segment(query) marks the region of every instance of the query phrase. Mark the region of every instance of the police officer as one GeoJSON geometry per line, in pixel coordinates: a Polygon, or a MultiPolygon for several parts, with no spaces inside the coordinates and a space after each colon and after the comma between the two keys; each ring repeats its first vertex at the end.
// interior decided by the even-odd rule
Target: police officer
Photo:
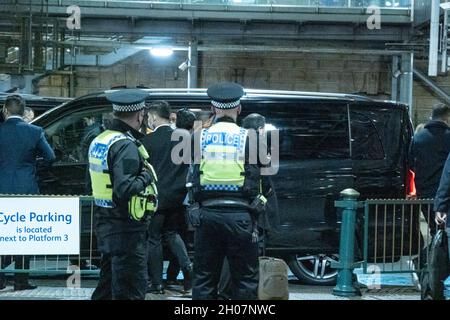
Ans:
{"type": "Polygon", "coordinates": [[[257,240],[254,235],[254,219],[251,214],[262,200],[259,195],[260,169],[257,164],[249,164],[249,142],[255,143],[254,139],[249,139],[247,130],[237,126],[236,120],[241,111],[240,98],[244,95],[243,87],[233,83],[222,83],[210,87],[207,92],[211,99],[212,109],[215,115],[215,122],[211,127],[199,131],[200,137],[194,137],[194,149],[198,151],[195,156],[192,176],[190,180],[193,185],[192,193],[195,201],[200,205],[200,217],[195,234],[195,243],[193,299],[217,299],[218,284],[225,256],[229,262],[233,287],[232,299],[257,299],[258,272],[257,274],[258,255],[257,240]]]}
{"type": "Polygon", "coordinates": [[[156,188],[154,184],[156,177],[151,166],[147,163],[148,155],[142,145],[136,139],[143,137],[138,130],[141,126],[144,116],[145,99],[147,95],[143,90],[121,90],[106,94],[106,98],[112,103],[114,119],[109,129],[103,132],[92,141],[89,150],[89,168],[92,186],[96,207],[96,232],[99,250],[102,254],[101,270],[99,283],[93,294],[91,299],[144,299],[147,285],[147,241],[148,217],[156,208],[156,188]]]}
{"type": "MultiPolygon", "coordinates": [[[[279,225],[278,204],[277,197],[275,192],[273,183],[270,176],[261,176],[262,190],[263,194],[267,199],[265,211],[259,214],[257,223],[258,231],[258,254],[264,256],[265,254],[265,249],[266,233],[275,233],[279,225]]],[[[242,127],[249,130],[254,130],[255,133],[265,141],[265,126],[266,124],[264,116],[253,112],[242,120],[242,127]]],[[[230,300],[232,289],[231,279],[228,261],[225,259],[219,284],[219,299],[230,300]]]]}

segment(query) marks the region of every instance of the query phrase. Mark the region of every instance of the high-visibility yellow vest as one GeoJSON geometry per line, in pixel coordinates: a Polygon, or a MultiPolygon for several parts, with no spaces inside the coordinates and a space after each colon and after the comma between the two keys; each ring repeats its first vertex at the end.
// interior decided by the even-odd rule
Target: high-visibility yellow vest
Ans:
{"type": "Polygon", "coordinates": [[[201,157],[199,170],[200,174],[200,190],[207,191],[215,191],[238,192],[242,191],[245,179],[245,150],[248,131],[240,127],[234,123],[226,122],[220,122],[210,127],[201,131],[201,157]]]}
{"type": "Polygon", "coordinates": [[[147,161],[149,157],[144,147],[135,139],[130,135],[118,131],[106,130],[94,139],[90,145],[88,157],[89,159],[89,171],[91,179],[94,199],[97,206],[108,208],[114,208],[113,195],[113,191],[110,173],[110,169],[108,165],[108,152],[112,145],[118,141],[128,139],[137,144],[138,150],[143,160],[145,165],[153,177],[152,182],[145,190],[138,195],[131,197],[128,204],[130,216],[136,220],[142,219],[146,214],[150,214],[155,212],[157,208],[157,189],[155,183],[157,179],[154,171],[151,165],[147,161]]]}

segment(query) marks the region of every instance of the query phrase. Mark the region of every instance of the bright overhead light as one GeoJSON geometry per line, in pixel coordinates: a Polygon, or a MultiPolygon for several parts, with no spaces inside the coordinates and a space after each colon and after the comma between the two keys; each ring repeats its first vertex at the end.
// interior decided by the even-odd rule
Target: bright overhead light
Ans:
{"type": "Polygon", "coordinates": [[[14,47],[14,50],[17,51],[19,50],[19,47],[14,47]]]}
{"type": "Polygon", "coordinates": [[[173,50],[171,48],[165,47],[156,47],[150,49],[150,53],[154,56],[159,57],[167,57],[172,55],[173,54],[173,50]]]}
{"type": "Polygon", "coordinates": [[[441,3],[440,6],[443,10],[449,10],[450,8],[450,2],[445,2],[447,3],[441,3]]]}

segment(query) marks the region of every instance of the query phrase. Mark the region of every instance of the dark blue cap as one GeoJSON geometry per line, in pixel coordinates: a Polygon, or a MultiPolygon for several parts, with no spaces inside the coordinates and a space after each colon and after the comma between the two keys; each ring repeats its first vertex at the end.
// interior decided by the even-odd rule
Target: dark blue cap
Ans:
{"type": "Polygon", "coordinates": [[[119,90],[105,93],[107,100],[111,102],[113,107],[113,110],[119,112],[134,112],[142,110],[145,106],[145,100],[148,96],[148,93],[143,90],[135,89],[126,89],[122,90],[119,90]]]}
{"type": "Polygon", "coordinates": [[[211,98],[211,102],[213,106],[219,109],[232,109],[238,107],[240,104],[240,98],[244,95],[244,91],[243,87],[236,83],[224,82],[226,83],[221,83],[211,86],[207,91],[208,96],[211,98]]]}

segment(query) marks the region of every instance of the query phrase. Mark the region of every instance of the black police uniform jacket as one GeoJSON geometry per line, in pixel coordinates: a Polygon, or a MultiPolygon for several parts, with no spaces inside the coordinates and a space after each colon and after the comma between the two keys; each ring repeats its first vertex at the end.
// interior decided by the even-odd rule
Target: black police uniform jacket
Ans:
{"type": "MultiPolygon", "coordinates": [[[[151,176],[147,171],[143,171],[143,160],[139,154],[138,148],[135,143],[129,139],[124,139],[118,141],[111,146],[108,153],[108,165],[110,172],[113,191],[113,200],[116,206],[113,208],[107,208],[97,207],[96,212],[96,230],[100,251],[105,252],[111,252],[125,248],[121,248],[127,242],[122,240],[125,233],[147,232],[148,225],[148,221],[136,221],[131,219],[128,210],[128,202],[132,195],[136,195],[145,189],[151,182],[151,176]]],[[[144,136],[140,133],[121,121],[115,118],[109,130],[119,131],[124,133],[129,132],[134,138],[139,139],[144,136]]]]}
{"type": "Polygon", "coordinates": [[[424,128],[415,135],[412,143],[410,152],[411,166],[416,175],[415,179],[418,197],[426,198],[434,198],[438,187],[445,162],[450,151],[450,129],[445,122],[432,120],[427,123],[424,128]]]}

